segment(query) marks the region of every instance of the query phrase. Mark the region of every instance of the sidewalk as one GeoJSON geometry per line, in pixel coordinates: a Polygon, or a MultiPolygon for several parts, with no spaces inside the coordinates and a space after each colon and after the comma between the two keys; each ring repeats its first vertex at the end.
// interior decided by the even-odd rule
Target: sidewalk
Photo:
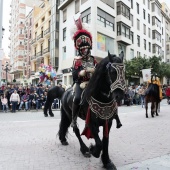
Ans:
{"type": "Polygon", "coordinates": [[[170,154],[167,155],[151,159],[145,160],[147,161],[137,162],[132,164],[126,165],[122,167],[118,167],[118,170],[170,170],[170,154]]]}

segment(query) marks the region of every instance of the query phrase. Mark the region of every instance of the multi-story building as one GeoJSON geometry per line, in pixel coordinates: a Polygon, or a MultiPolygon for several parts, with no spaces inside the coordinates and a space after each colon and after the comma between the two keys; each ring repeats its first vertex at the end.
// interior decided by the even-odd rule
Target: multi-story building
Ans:
{"type": "MultiPolygon", "coordinates": [[[[164,44],[162,44],[162,46],[164,45],[165,47],[165,59],[164,61],[170,64],[170,10],[166,4],[167,3],[162,3],[162,17],[163,15],[162,19],[164,24],[164,28],[165,28],[163,32],[161,33],[164,34],[164,44]]],[[[170,84],[170,78],[167,78],[165,82],[165,83],[170,84]]]]}
{"type": "Polygon", "coordinates": [[[46,65],[47,65],[51,64],[50,57],[50,34],[51,16],[51,5],[48,1],[44,1],[39,7],[34,7],[33,12],[33,20],[32,33],[31,52],[31,71],[32,75],[31,76],[32,82],[33,84],[37,84],[39,80],[39,68],[41,63],[43,63],[46,65]]]}
{"type": "Polygon", "coordinates": [[[25,21],[24,36],[24,45],[25,51],[23,67],[24,77],[26,82],[25,84],[31,83],[30,79],[31,75],[31,50],[32,34],[32,25],[33,15],[32,17],[33,13],[33,11],[32,9],[26,17],[25,21]]]}
{"type": "Polygon", "coordinates": [[[73,0],[75,1],[68,0],[60,1],[59,7],[60,13],[60,38],[59,57],[60,55],[59,69],[63,71],[63,78],[64,84],[72,84],[72,77],[69,71],[72,64],[73,58],[76,54],[73,41],[70,32],[71,28],[74,24],[74,19],[77,19],[81,14],[82,21],[88,23],[90,27],[93,38],[93,44],[92,55],[96,57],[100,60],[106,56],[107,56],[108,50],[112,53],[119,55],[123,50],[124,54],[124,59],[128,60],[140,56],[147,58],[153,56],[161,56],[164,62],[166,60],[165,49],[166,49],[165,42],[165,26],[163,18],[165,17],[161,11],[162,6],[158,0],[144,0],[142,1],[134,0],[73,0]]]}
{"type": "Polygon", "coordinates": [[[14,75],[14,79],[16,79],[16,81],[22,83],[24,74],[23,73],[23,61],[25,53],[24,44],[24,32],[25,22],[26,6],[23,0],[12,0],[11,5],[11,11],[10,16],[11,14],[10,25],[10,29],[11,31],[9,39],[10,39],[10,59],[12,66],[11,74],[12,72],[14,75]]]}

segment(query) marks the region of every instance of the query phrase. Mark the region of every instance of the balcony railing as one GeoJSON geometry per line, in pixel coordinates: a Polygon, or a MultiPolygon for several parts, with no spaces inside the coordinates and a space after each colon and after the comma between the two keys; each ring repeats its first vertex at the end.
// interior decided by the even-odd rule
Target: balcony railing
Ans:
{"type": "Polygon", "coordinates": [[[50,34],[50,27],[44,31],[44,36],[48,34],[49,32],[50,34]]]}
{"type": "Polygon", "coordinates": [[[31,56],[31,60],[36,59],[36,55],[32,55],[34,56],[31,56]]]}
{"type": "Polygon", "coordinates": [[[48,47],[43,50],[43,54],[45,54],[49,52],[50,50],[50,48],[48,47]]]}
{"type": "Polygon", "coordinates": [[[41,51],[37,53],[36,56],[39,57],[43,55],[43,52],[41,51]]]}
{"type": "Polygon", "coordinates": [[[37,41],[41,39],[42,37],[43,39],[43,34],[41,34],[37,36],[37,41]]]}
{"type": "Polygon", "coordinates": [[[31,43],[32,44],[34,44],[36,42],[36,38],[32,40],[31,43]]]}

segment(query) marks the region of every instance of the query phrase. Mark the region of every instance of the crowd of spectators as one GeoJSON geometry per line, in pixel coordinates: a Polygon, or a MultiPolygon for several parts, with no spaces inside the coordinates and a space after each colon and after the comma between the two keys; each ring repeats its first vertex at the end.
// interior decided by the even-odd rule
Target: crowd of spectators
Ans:
{"type": "Polygon", "coordinates": [[[36,86],[30,85],[25,87],[21,85],[9,85],[7,86],[3,85],[0,89],[1,100],[0,101],[0,110],[3,110],[4,112],[8,112],[9,110],[13,112],[16,112],[16,110],[21,111],[19,110],[25,109],[26,111],[29,110],[34,109],[39,110],[37,109],[42,109],[45,103],[47,96],[48,88],[49,90],[50,86],[46,86],[41,84],[36,86]]]}
{"type": "MultiPolygon", "coordinates": [[[[127,86],[125,92],[125,96],[123,102],[121,103],[128,106],[133,105],[141,105],[143,109],[144,106],[145,108],[145,102],[144,98],[145,96],[145,92],[147,88],[147,85],[141,84],[139,85],[135,85],[127,86]]],[[[162,87],[162,91],[163,95],[162,93],[163,98],[167,98],[167,103],[170,104],[170,85],[163,85],[162,87]]]]}
{"type": "MultiPolygon", "coordinates": [[[[39,84],[41,85],[33,86],[35,85],[30,85],[25,87],[21,85],[9,85],[7,86],[3,85],[0,89],[0,94],[1,98],[0,103],[0,108],[3,112],[7,112],[9,111],[14,112],[19,111],[25,109],[25,111],[29,110],[34,109],[38,110],[43,108],[47,98],[47,93],[50,87],[51,86],[39,84]]],[[[121,105],[125,105],[129,106],[134,105],[141,105],[141,107],[145,107],[144,95],[145,97],[145,91],[147,88],[147,86],[143,84],[139,85],[135,85],[127,86],[125,91],[125,95],[121,105]]],[[[168,104],[170,104],[170,85],[163,85],[162,87],[163,97],[168,99],[167,100],[168,104]]],[[[57,102],[57,99],[56,99],[53,104],[54,107],[57,102]]]]}

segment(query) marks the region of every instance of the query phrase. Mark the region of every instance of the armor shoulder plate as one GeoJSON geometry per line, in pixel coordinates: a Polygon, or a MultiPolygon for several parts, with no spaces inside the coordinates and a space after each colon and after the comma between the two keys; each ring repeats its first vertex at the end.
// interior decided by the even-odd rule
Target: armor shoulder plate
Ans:
{"type": "Polygon", "coordinates": [[[73,66],[75,69],[79,69],[77,68],[80,67],[82,64],[82,58],[80,57],[76,57],[74,59],[73,66]]]}

